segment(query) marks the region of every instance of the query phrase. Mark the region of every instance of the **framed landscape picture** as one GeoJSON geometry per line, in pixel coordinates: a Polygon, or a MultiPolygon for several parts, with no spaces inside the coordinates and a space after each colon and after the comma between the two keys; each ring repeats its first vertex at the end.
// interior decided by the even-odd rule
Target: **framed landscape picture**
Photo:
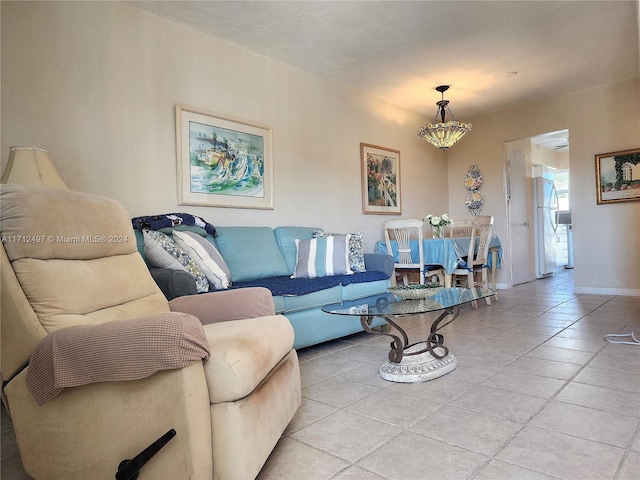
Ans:
{"type": "Polygon", "coordinates": [[[400,151],[373,145],[361,143],[362,194],[363,214],[401,214],[400,162],[400,151]]]}
{"type": "Polygon", "coordinates": [[[270,127],[176,105],[177,168],[178,200],[179,205],[189,205],[260,209],[273,209],[273,186],[272,131],[270,127]]]}
{"type": "Polygon", "coordinates": [[[640,149],[636,149],[600,154],[595,155],[595,159],[597,190],[597,204],[603,204],[636,201],[640,200],[640,149]]]}

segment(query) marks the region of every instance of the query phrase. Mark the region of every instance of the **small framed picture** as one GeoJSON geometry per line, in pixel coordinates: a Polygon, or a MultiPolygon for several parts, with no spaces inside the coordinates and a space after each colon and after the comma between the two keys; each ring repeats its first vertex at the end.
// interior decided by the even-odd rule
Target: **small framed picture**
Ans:
{"type": "Polygon", "coordinates": [[[373,145],[361,143],[362,194],[363,214],[401,214],[400,156],[400,151],[373,145]]]}
{"type": "Polygon", "coordinates": [[[178,203],[184,205],[261,209],[273,209],[273,178],[272,131],[270,127],[233,118],[201,111],[178,105],[176,111],[177,169],[178,203]]]}
{"type": "Polygon", "coordinates": [[[636,201],[640,200],[640,149],[633,149],[628,150],[595,155],[596,178],[597,190],[597,204],[603,204],[636,201]]]}

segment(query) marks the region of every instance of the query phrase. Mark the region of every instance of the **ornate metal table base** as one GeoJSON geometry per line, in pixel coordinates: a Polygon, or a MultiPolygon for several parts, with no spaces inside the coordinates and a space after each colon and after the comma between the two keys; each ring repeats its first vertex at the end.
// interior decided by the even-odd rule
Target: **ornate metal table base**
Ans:
{"type": "MultiPolygon", "coordinates": [[[[444,375],[455,369],[457,365],[457,361],[454,355],[449,354],[441,358],[436,358],[427,351],[424,351],[426,346],[426,342],[422,342],[409,347],[405,351],[405,355],[399,363],[387,362],[380,368],[380,377],[389,381],[405,383],[418,383],[428,381],[444,375]],[[414,349],[423,352],[416,355],[410,355],[414,349]]],[[[436,351],[441,348],[437,347],[436,351]]]]}
{"type": "Polygon", "coordinates": [[[452,317],[447,324],[456,319],[459,314],[459,307],[455,306],[446,310],[432,323],[429,336],[426,340],[410,345],[406,332],[388,316],[378,315],[396,330],[383,331],[371,329],[371,324],[376,315],[361,315],[361,323],[365,331],[375,334],[388,336],[392,338],[389,360],[380,369],[380,375],[383,379],[396,382],[409,383],[423,382],[437,378],[455,369],[457,365],[456,359],[445,345],[443,335],[438,333],[441,321],[451,314],[452,317]]]}

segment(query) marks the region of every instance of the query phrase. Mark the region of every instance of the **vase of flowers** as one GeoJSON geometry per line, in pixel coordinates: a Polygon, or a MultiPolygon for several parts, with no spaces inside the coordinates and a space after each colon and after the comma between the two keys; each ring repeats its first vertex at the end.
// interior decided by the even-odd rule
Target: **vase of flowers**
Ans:
{"type": "Polygon", "coordinates": [[[452,223],[452,222],[447,213],[445,213],[439,216],[435,216],[430,214],[425,217],[426,223],[432,228],[433,238],[444,238],[444,228],[452,223]]]}

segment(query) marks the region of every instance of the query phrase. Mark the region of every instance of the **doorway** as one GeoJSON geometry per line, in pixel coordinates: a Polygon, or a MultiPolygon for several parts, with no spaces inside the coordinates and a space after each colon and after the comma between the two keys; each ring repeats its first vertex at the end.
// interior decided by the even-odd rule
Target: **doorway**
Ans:
{"type": "MultiPolygon", "coordinates": [[[[571,250],[572,244],[570,219],[568,185],[569,157],[569,130],[562,130],[504,143],[505,151],[508,228],[508,241],[509,261],[507,266],[510,270],[511,285],[515,285],[535,280],[535,265],[536,257],[534,237],[534,223],[535,214],[533,202],[533,177],[545,177],[553,179],[556,174],[564,183],[564,213],[561,217],[568,220],[568,225],[559,225],[556,241],[565,245],[559,249],[565,255],[571,250]]],[[[573,266],[572,261],[559,256],[557,260],[557,270],[563,269],[567,265],[573,266]]]]}

